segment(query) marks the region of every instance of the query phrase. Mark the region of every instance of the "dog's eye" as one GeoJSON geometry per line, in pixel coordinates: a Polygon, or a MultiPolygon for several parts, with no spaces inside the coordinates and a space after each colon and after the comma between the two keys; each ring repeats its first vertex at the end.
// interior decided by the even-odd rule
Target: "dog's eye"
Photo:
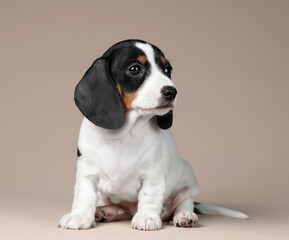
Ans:
{"type": "Polygon", "coordinates": [[[171,76],[172,68],[171,66],[167,66],[166,68],[165,66],[164,72],[166,75],[170,77],[171,76]]]}
{"type": "Polygon", "coordinates": [[[140,66],[136,64],[136,65],[131,66],[129,69],[130,73],[133,75],[138,75],[140,73],[141,69],[141,67],[140,66]]]}

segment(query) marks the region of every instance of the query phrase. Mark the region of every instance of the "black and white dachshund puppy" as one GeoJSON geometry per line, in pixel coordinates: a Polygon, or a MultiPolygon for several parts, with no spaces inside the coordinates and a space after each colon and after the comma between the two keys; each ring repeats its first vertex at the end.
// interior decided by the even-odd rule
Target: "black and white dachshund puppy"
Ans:
{"type": "Polygon", "coordinates": [[[195,178],[190,164],[179,155],[173,135],[167,129],[171,127],[173,119],[173,109],[176,104],[177,91],[171,79],[172,66],[160,49],[149,43],[139,40],[125,40],[114,45],[92,64],[76,87],[75,92],[75,103],[84,116],[80,131],[78,145],[78,158],[76,180],[73,203],[71,212],[63,216],[59,223],[60,227],[64,229],[85,229],[95,226],[95,221],[103,221],[107,222],[126,219],[131,219],[132,228],[142,230],[154,230],[161,229],[163,221],[171,221],[175,226],[184,227],[193,227],[199,219],[195,213],[215,214],[240,218],[248,218],[243,213],[211,205],[195,203],[193,199],[201,191],[195,178]]]}

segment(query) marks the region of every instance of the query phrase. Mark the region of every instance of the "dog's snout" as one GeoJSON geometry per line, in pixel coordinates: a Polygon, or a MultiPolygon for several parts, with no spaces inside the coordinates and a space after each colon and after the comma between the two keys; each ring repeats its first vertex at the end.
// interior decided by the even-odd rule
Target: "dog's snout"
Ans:
{"type": "Polygon", "coordinates": [[[177,91],[175,87],[169,86],[164,86],[161,90],[161,92],[163,96],[166,100],[170,101],[174,100],[177,94],[177,91]]]}

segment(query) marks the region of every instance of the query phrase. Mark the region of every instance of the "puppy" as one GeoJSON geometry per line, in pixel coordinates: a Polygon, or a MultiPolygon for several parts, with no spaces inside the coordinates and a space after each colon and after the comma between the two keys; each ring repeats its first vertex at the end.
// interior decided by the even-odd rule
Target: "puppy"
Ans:
{"type": "Polygon", "coordinates": [[[160,49],[153,45],[141,40],[125,40],[114,45],[92,64],[76,87],[75,92],[75,103],[84,116],[80,131],[78,145],[78,158],[76,180],[73,203],[71,212],[63,216],[59,223],[60,227],[64,229],[86,229],[95,226],[96,221],[108,222],[118,220],[131,219],[131,225],[133,229],[146,230],[157,230],[162,228],[162,221],[172,221],[173,225],[181,227],[191,227],[197,224],[198,218],[195,213],[216,214],[240,218],[248,218],[243,213],[211,205],[194,203],[194,197],[199,194],[200,188],[194,176],[193,171],[189,163],[179,156],[176,144],[173,136],[169,130],[173,121],[173,110],[176,104],[177,91],[171,79],[172,66],[160,49]]]}

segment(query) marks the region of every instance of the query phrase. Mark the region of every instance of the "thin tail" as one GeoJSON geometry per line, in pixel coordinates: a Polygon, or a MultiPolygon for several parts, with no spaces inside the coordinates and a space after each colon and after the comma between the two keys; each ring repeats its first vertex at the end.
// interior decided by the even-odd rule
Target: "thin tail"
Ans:
{"type": "Polygon", "coordinates": [[[249,219],[249,215],[248,217],[246,214],[239,211],[237,211],[225,208],[219,206],[206,204],[194,202],[194,209],[195,213],[207,214],[208,215],[215,215],[224,216],[241,219],[249,219]]]}

